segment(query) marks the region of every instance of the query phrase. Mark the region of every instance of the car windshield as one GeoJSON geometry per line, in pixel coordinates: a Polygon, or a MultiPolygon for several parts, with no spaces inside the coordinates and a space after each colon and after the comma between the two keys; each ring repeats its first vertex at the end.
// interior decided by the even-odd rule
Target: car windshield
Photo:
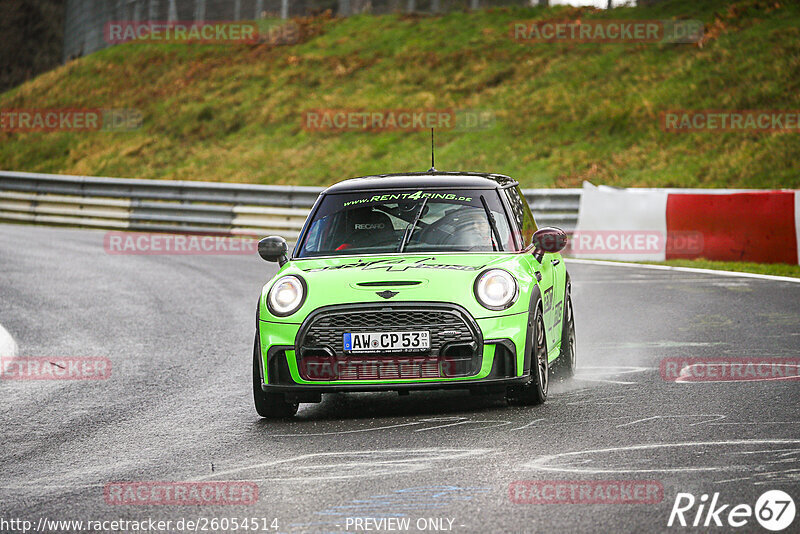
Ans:
{"type": "Polygon", "coordinates": [[[325,195],[321,201],[298,252],[297,257],[406,252],[479,252],[513,250],[514,246],[508,221],[497,190],[465,190],[429,191],[411,189],[376,193],[366,192],[325,195]]]}

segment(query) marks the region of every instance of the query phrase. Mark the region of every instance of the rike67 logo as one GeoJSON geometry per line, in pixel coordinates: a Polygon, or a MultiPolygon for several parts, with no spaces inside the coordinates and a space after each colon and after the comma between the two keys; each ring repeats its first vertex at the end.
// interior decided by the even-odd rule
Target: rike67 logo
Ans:
{"type": "Polygon", "coordinates": [[[751,524],[752,517],[765,529],[775,532],[783,531],[793,524],[796,513],[795,503],[790,495],[780,490],[769,490],[762,494],[757,500],[753,508],[748,504],[723,504],[720,500],[720,493],[714,493],[709,502],[709,494],[702,494],[699,499],[689,493],[677,493],[667,526],[690,527],[730,527],[737,528],[751,524]]]}

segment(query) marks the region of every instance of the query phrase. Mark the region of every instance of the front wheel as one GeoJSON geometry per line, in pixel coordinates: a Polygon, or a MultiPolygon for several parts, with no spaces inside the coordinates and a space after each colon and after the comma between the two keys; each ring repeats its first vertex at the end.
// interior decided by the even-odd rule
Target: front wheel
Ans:
{"type": "Polygon", "coordinates": [[[515,386],[508,388],[507,397],[509,404],[516,405],[536,405],[544,403],[548,394],[549,378],[549,367],[544,322],[541,307],[537,304],[533,322],[534,328],[532,333],[533,341],[531,348],[531,366],[529,382],[521,386],[515,386]]]}
{"type": "Polygon", "coordinates": [[[267,393],[261,390],[261,383],[262,379],[261,374],[260,363],[261,353],[258,334],[256,334],[253,358],[253,392],[255,408],[260,417],[272,419],[288,418],[295,415],[299,407],[299,403],[290,403],[286,401],[283,394],[275,393],[267,393]]]}

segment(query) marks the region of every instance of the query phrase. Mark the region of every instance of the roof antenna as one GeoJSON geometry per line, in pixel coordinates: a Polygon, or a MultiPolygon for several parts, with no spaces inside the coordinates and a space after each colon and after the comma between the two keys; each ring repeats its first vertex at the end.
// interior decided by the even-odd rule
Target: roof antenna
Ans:
{"type": "Polygon", "coordinates": [[[434,151],[434,128],[431,128],[431,168],[427,171],[430,172],[438,172],[435,168],[434,151]]]}

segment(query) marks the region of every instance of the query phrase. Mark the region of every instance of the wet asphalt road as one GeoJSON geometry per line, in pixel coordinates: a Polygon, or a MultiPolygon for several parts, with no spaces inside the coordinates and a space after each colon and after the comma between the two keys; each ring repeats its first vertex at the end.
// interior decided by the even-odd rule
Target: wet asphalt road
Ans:
{"type": "MultiPolygon", "coordinates": [[[[265,422],[254,413],[251,396],[253,309],[261,286],[276,268],[255,256],[110,256],[103,249],[103,231],[0,225],[0,322],[17,341],[19,357],[107,357],[114,368],[110,379],[91,381],[0,381],[2,437],[0,452],[0,519],[41,520],[257,518],[277,519],[279,532],[359,532],[354,517],[408,517],[411,531],[496,532],[699,532],[705,529],[666,527],[677,492],[719,494],[719,503],[753,505],[765,490],[780,489],[800,500],[800,382],[791,380],[679,383],[662,380],[658,367],[663,358],[800,357],[800,283],[570,263],[580,365],[575,379],[552,386],[549,402],[539,407],[507,407],[502,398],[470,396],[467,392],[370,393],[326,396],[320,405],[304,404],[292,422],[265,422]],[[105,484],[117,481],[200,481],[255,481],[259,494],[257,504],[230,506],[136,506],[108,504],[104,498],[105,484]],[[509,484],[527,480],[652,480],[663,486],[663,500],[654,504],[523,504],[511,502],[509,484]]],[[[706,531],[767,532],[752,517],[742,528],[723,527],[706,531]]],[[[11,525],[0,522],[0,531],[13,532],[11,525]]],[[[787,531],[800,532],[800,518],[787,531]]]]}

